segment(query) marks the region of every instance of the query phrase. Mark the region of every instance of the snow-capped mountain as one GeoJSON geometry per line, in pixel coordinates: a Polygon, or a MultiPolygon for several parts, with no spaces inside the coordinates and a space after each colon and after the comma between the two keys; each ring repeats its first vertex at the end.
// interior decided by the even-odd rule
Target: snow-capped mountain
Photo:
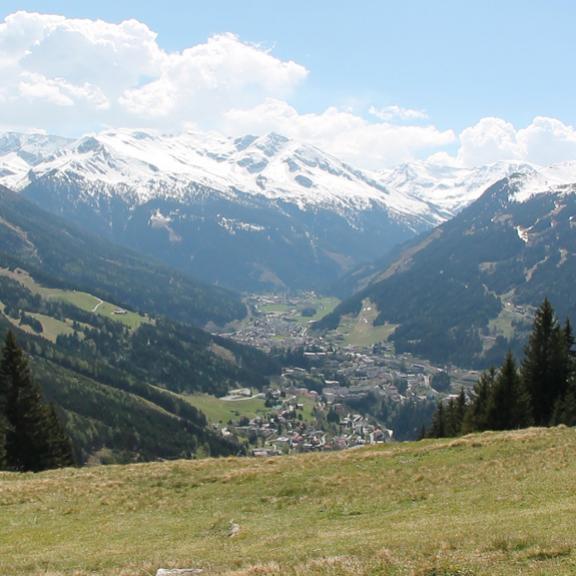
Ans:
{"type": "Polygon", "coordinates": [[[546,169],[526,164],[502,163],[471,169],[442,166],[428,162],[411,163],[380,173],[358,170],[312,146],[302,144],[273,133],[259,137],[228,138],[220,135],[192,132],[169,134],[131,130],[111,130],[73,140],[37,134],[25,135],[10,133],[0,137],[0,183],[21,193],[43,207],[115,241],[148,253],[202,279],[239,289],[282,288],[322,288],[361,263],[379,258],[395,245],[444,222],[469,204],[494,182],[507,175],[523,175],[525,182],[538,180],[560,185],[573,174],[570,165],[560,165],[546,169]]]}
{"type": "Polygon", "coordinates": [[[379,256],[392,246],[443,221],[443,216],[430,204],[404,192],[386,188],[371,174],[354,168],[312,146],[303,145],[276,134],[234,139],[212,134],[187,133],[171,135],[129,130],[117,130],[84,137],[59,147],[52,155],[21,170],[19,179],[11,174],[12,186],[43,207],[121,243],[140,249],[203,279],[242,289],[265,287],[319,288],[331,282],[341,273],[362,262],[379,256]]]}
{"type": "Polygon", "coordinates": [[[13,189],[18,188],[24,176],[31,168],[49,157],[72,141],[66,138],[36,133],[24,134],[14,132],[0,133],[0,184],[13,189]]]}
{"type": "Polygon", "coordinates": [[[86,194],[92,185],[96,194],[120,195],[139,205],[155,198],[183,199],[194,193],[191,183],[208,188],[230,198],[238,191],[268,199],[290,202],[302,209],[329,208],[344,214],[369,209],[375,204],[385,206],[394,218],[418,229],[436,222],[438,217],[428,204],[404,192],[386,188],[370,174],[353,168],[312,146],[300,144],[274,133],[261,137],[250,136],[234,139],[212,134],[190,132],[174,135],[162,135],[139,131],[119,130],[86,137],[57,149],[53,155],[42,162],[22,167],[20,180],[12,185],[19,189],[47,175],[57,174],[60,180],[84,180],[86,194]]]}
{"type": "Polygon", "coordinates": [[[432,206],[446,219],[453,216],[475,200],[493,183],[511,174],[529,172],[542,169],[532,164],[512,162],[501,162],[473,168],[467,168],[440,164],[432,162],[423,161],[404,164],[392,169],[379,173],[379,181],[388,189],[392,189],[423,201],[432,206]]]}

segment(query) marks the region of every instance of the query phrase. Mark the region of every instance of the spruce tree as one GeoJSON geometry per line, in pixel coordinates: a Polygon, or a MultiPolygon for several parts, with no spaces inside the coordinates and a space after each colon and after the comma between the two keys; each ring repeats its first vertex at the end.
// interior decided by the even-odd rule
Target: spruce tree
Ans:
{"type": "Polygon", "coordinates": [[[2,411],[0,411],[0,470],[6,469],[7,465],[7,423],[2,411]]]}
{"type": "Polygon", "coordinates": [[[7,448],[8,426],[8,421],[6,416],[7,400],[8,390],[7,383],[4,379],[0,378],[0,470],[7,468],[7,448]]]}
{"type": "Polygon", "coordinates": [[[427,435],[432,438],[441,438],[446,436],[446,420],[444,406],[440,401],[432,418],[432,421],[430,429],[427,435]]]}
{"type": "Polygon", "coordinates": [[[53,405],[49,404],[44,407],[46,412],[45,425],[45,439],[41,457],[42,469],[48,469],[72,466],[74,465],[74,458],[72,446],[70,439],[66,433],[59,419],[56,411],[53,405]]]}
{"type": "Polygon", "coordinates": [[[476,431],[483,431],[488,429],[488,405],[496,379],[496,370],[492,367],[481,375],[474,387],[474,396],[466,411],[464,418],[462,430],[464,434],[476,431]]]}
{"type": "Polygon", "coordinates": [[[486,425],[488,429],[497,430],[515,429],[525,427],[532,423],[532,413],[530,400],[519,375],[512,353],[508,352],[507,356],[500,370],[492,387],[487,406],[486,425]]]}
{"type": "Polygon", "coordinates": [[[565,394],[563,398],[559,399],[555,407],[552,419],[552,425],[564,424],[570,426],[576,426],[576,387],[572,385],[565,394]]]}
{"type": "Polygon", "coordinates": [[[32,379],[27,360],[23,352],[18,346],[13,333],[9,332],[6,337],[0,364],[0,390],[6,398],[4,413],[7,425],[6,440],[6,458],[5,464],[8,469],[20,471],[37,471],[72,464],[73,460],[70,445],[53,409],[44,403],[38,386],[32,379]]]}
{"type": "Polygon", "coordinates": [[[522,380],[531,398],[533,420],[536,425],[546,425],[550,424],[557,401],[566,393],[569,374],[569,349],[572,344],[572,337],[570,323],[563,330],[559,325],[550,302],[546,298],[543,303],[537,310],[531,334],[525,350],[525,354],[521,369],[522,380]]]}

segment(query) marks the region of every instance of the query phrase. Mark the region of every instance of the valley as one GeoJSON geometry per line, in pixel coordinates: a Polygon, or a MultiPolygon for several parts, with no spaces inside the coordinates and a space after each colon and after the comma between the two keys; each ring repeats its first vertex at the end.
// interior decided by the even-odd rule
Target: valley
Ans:
{"type": "Polygon", "coordinates": [[[416,439],[428,421],[437,402],[451,394],[457,394],[462,387],[469,392],[479,376],[479,372],[453,366],[437,365],[408,353],[396,354],[393,344],[387,340],[394,327],[371,325],[377,312],[367,304],[365,313],[356,318],[351,318],[339,330],[319,334],[312,325],[331,312],[338,303],[338,299],[309,292],[297,295],[255,294],[246,296],[244,300],[249,312],[244,320],[230,324],[221,335],[272,354],[284,367],[281,374],[272,378],[270,387],[261,391],[261,399],[267,399],[272,410],[244,414],[238,413],[223,426],[226,431],[238,431],[238,421],[244,421],[241,433],[259,437],[255,445],[274,453],[279,453],[334,449],[395,440],[416,439]],[[314,406],[312,422],[306,425],[296,408],[305,398],[314,406]]]}
{"type": "Polygon", "coordinates": [[[0,3],[0,541],[0,576],[574,576],[576,572],[576,129],[573,103],[576,2],[373,2],[181,2],[7,0],[0,3]]]}

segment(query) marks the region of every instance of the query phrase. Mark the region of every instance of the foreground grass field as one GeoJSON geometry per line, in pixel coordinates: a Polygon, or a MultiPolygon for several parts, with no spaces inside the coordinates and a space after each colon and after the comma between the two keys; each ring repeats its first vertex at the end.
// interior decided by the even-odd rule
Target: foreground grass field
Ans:
{"type": "Polygon", "coordinates": [[[311,576],[394,575],[435,576],[562,575],[576,574],[576,430],[559,428],[545,430],[535,429],[501,434],[486,433],[453,440],[427,441],[343,452],[268,459],[232,459],[170,462],[26,474],[0,474],[0,575],[73,575],[148,576],[159,567],[198,567],[208,575],[246,576],[267,575],[311,576]],[[230,537],[231,520],[240,527],[236,535],[230,537]]]}

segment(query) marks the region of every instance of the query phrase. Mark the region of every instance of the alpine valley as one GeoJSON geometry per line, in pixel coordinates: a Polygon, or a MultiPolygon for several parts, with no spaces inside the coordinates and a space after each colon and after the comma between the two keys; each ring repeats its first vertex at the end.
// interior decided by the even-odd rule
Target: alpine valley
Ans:
{"type": "Polygon", "coordinates": [[[335,282],[339,276],[386,253],[390,248],[440,224],[477,197],[490,184],[518,167],[508,163],[473,170],[444,168],[430,164],[416,164],[381,173],[358,170],[312,146],[300,144],[275,133],[260,137],[250,136],[234,139],[212,134],[190,132],[174,135],[117,129],[73,140],[39,135],[5,134],[0,140],[0,182],[49,211],[116,242],[135,249],[202,280],[241,291],[323,289],[335,282]]]}
{"type": "Polygon", "coordinates": [[[379,172],[361,171],[313,147],[273,134],[235,138],[189,132],[173,135],[118,129],[73,140],[39,134],[6,133],[0,141],[0,220],[0,332],[15,329],[47,398],[55,402],[75,444],[80,461],[111,461],[176,457],[193,453],[229,454],[246,449],[224,433],[229,422],[258,439],[274,430],[279,439],[285,423],[262,409],[248,427],[246,415],[210,402],[237,387],[262,395],[258,403],[301,418],[288,425],[307,443],[329,417],[340,418],[321,391],[330,385],[333,399],[359,383],[359,397],[341,410],[362,410],[381,419],[369,434],[385,434],[378,426],[392,425],[402,438],[414,438],[439,396],[429,381],[450,363],[467,369],[500,363],[508,348],[521,349],[536,306],[548,295],[560,316],[576,319],[576,300],[573,293],[575,262],[576,163],[544,167],[508,162],[468,169],[422,161],[379,172]],[[288,407],[278,394],[278,380],[290,388],[319,392],[320,403],[306,408],[299,397],[288,407]],[[342,325],[354,325],[356,343],[368,356],[360,371],[354,354],[340,347],[342,325]],[[402,367],[406,353],[432,362],[421,380],[402,367]],[[275,299],[305,292],[298,319],[287,313],[281,326],[284,303],[275,299]],[[310,298],[311,290],[325,294],[330,289],[344,300],[331,312],[326,300],[310,298]],[[374,373],[375,390],[365,391],[355,374],[374,373]],[[383,341],[390,358],[371,349],[383,341]],[[235,342],[203,330],[234,335],[235,342]],[[198,408],[211,412],[214,429],[198,408]],[[308,359],[325,359],[317,366],[308,359]]]}

